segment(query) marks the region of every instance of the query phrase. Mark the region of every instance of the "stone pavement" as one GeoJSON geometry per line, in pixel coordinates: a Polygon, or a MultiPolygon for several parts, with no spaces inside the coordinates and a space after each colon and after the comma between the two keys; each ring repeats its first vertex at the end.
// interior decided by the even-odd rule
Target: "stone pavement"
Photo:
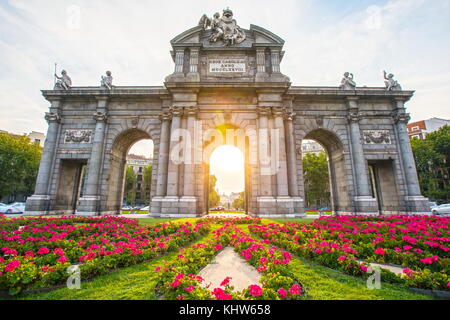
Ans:
{"type": "Polygon", "coordinates": [[[203,269],[202,269],[198,275],[204,278],[205,280],[202,284],[203,287],[210,285],[209,290],[212,290],[219,287],[223,280],[228,277],[231,277],[230,285],[234,287],[234,291],[237,292],[241,291],[247,288],[251,285],[260,285],[260,275],[254,267],[250,265],[235,252],[233,248],[227,247],[215,257],[214,261],[203,269]]]}

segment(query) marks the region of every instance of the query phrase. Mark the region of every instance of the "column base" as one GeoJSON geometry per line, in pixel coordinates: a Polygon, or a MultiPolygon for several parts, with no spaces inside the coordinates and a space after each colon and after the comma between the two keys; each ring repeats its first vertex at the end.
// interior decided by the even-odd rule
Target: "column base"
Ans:
{"type": "Polygon", "coordinates": [[[303,199],[298,197],[288,197],[258,197],[257,199],[258,217],[276,217],[280,218],[285,217],[293,218],[305,216],[304,208],[303,199]]]}
{"type": "Polygon", "coordinates": [[[195,218],[199,216],[198,211],[197,205],[198,201],[197,197],[193,197],[189,196],[182,197],[166,196],[168,197],[160,198],[161,208],[159,216],[165,218],[195,218]]]}
{"type": "Polygon", "coordinates": [[[429,204],[429,199],[422,196],[409,196],[405,198],[407,213],[408,214],[431,214],[431,208],[429,204]]]}
{"type": "Polygon", "coordinates": [[[100,197],[96,196],[87,196],[80,198],[78,204],[77,209],[75,214],[78,216],[96,216],[100,215],[98,208],[99,208],[100,197]]]}
{"type": "Polygon", "coordinates": [[[27,199],[26,204],[25,212],[22,214],[25,216],[42,216],[49,215],[50,200],[51,200],[50,196],[46,195],[33,195],[27,199]]]}
{"type": "Polygon", "coordinates": [[[357,215],[361,214],[362,215],[377,215],[379,214],[379,210],[378,203],[377,199],[370,196],[358,196],[354,198],[355,215],[356,214],[357,215]]]}

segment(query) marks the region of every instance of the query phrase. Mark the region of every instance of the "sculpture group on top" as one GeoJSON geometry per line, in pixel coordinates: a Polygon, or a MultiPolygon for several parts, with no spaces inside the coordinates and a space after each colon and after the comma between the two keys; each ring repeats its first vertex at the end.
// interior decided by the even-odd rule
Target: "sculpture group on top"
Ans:
{"type": "Polygon", "coordinates": [[[203,27],[204,31],[211,27],[212,33],[209,39],[210,42],[215,43],[220,40],[224,42],[226,46],[242,43],[246,38],[245,31],[238,26],[236,21],[233,17],[233,12],[228,8],[223,11],[222,17],[218,12],[214,14],[213,18],[209,18],[206,14],[202,16],[199,25],[203,27]]]}
{"type": "MultiPolygon", "coordinates": [[[[383,71],[384,75],[384,79],[385,87],[387,91],[399,91],[403,90],[399,83],[395,80],[394,81],[394,76],[393,74],[389,74],[388,75],[386,71],[383,71]]],[[[352,73],[346,72],[345,72],[341,81],[340,89],[345,90],[356,90],[356,83],[354,79],[354,75],[352,73]]]]}

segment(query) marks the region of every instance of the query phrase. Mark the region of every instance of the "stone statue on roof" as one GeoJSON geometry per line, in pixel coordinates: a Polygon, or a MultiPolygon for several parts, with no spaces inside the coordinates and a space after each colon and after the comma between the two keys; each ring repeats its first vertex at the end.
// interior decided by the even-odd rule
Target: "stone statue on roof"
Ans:
{"type": "Polygon", "coordinates": [[[236,20],[234,19],[232,10],[228,8],[223,11],[222,17],[218,12],[214,14],[213,18],[209,18],[207,15],[203,15],[199,23],[199,25],[203,27],[206,30],[210,28],[212,31],[210,38],[210,42],[214,43],[222,40],[226,46],[242,43],[246,38],[245,31],[240,28],[237,24],[236,20]]]}

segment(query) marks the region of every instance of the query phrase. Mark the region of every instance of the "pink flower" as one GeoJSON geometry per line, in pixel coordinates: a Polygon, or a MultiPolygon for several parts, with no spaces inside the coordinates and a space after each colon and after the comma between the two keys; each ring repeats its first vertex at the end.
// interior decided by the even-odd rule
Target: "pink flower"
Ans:
{"type": "Polygon", "coordinates": [[[262,295],[263,293],[262,288],[260,286],[256,285],[252,285],[249,287],[249,291],[252,296],[257,297],[262,295]]]}
{"type": "Polygon", "coordinates": [[[53,250],[53,253],[57,254],[55,255],[63,256],[64,254],[64,250],[60,248],[57,248],[53,250]]]}
{"type": "Polygon", "coordinates": [[[434,263],[432,262],[436,262],[440,259],[439,258],[438,256],[432,256],[434,257],[429,257],[422,259],[419,260],[424,264],[428,264],[430,265],[434,263]]]}
{"type": "Polygon", "coordinates": [[[345,256],[341,256],[336,260],[341,261],[346,260],[347,257],[345,256]]]}
{"type": "Polygon", "coordinates": [[[223,246],[220,244],[218,244],[214,246],[214,250],[217,251],[218,251],[222,250],[223,246]]]}
{"type": "Polygon", "coordinates": [[[266,265],[260,265],[257,269],[257,271],[261,273],[267,271],[267,269],[268,269],[266,265]]]}
{"type": "Polygon", "coordinates": [[[196,288],[192,285],[188,287],[184,289],[184,290],[188,292],[191,292],[196,288]]]}
{"type": "Polygon", "coordinates": [[[226,286],[229,284],[231,279],[233,278],[230,277],[226,277],[228,278],[224,279],[220,285],[221,286],[225,287],[226,286]]]}
{"type": "Polygon", "coordinates": [[[169,285],[174,288],[175,288],[182,284],[182,282],[178,280],[176,280],[169,285]]]}
{"type": "Polygon", "coordinates": [[[161,267],[159,266],[155,268],[154,271],[160,271],[161,269],[161,267]]]}
{"type": "Polygon", "coordinates": [[[287,260],[291,260],[292,258],[291,254],[288,252],[283,252],[282,254],[283,258],[287,260]]]}
{"type": "Polygon", "coordinates": [[[406,246],[404,246],[403,249],[404,251],[408,251],[412,249],[413,247],[408,245],[406,246]]]}
{"type": "Polygon", "coordinates": [[[12,272],[13,271],[21,265],[21,262],[17,260],[14,260],[10,262],[6,265],[4,270],[8,272],[12,272]]]}
{"type": "Polygon", "coordinates": [[[302,291],[300,286],[299,284],[295,284],[289,289],[289,293],[292,295],[302,295],[302,291]]]}
{"type": "Polygon", "coordinates": [[[410,277],[413,276],[413,272],[414,273],[411,269],[407,268],[403,270],[403,274],[404,273],[408,276],[410,277]]]}
{"type": "Polygon", "coordinates": [[[185,276],[186,275],[182,273],[178,273],[175,279],[178,280],[183,279],[185,276]]]}
{"type": "Polygon", "coordinates": [[[64,263],[68,260],[67,257],[63,256],[60,257],[56,260],[61,263],[64,263]]]}
{"type": "Polygon", "coordinates": [[[287,294],[287,292],[284,288],[280,288],[277,292],[283,299],[286,298],[287,294]]]}
{"type": "Polygon", "coordinates": [[[268,260],[266,257],[261,257],[260,259],[260,263],[263,264],[269,261],[268,260]]]}
{"type": "Polygon", "coordinates": [[[177,298],[177,300],[184,300],[184,296],[182,295],[178,295],[177,298]]]}
{"type": "Polygon", "coordinates": [[[34,255],[33,251],[27,251],[24,256],[25,257],[34,257],[34,255]]]}
{"type": "Polygon", "coordinates": [[[363,273],[366,273],[368,271],[368,267],[364,265],[362,265],[361,264],[360,269],[363,273]]]}
{"type": "Polygon", "coordinates": [[[381,255],[385,255],[385,250],[382,248],[378,248],[374,250],[374,253],[381,255]]]}
{"type": "Polygon", "coordinates": [[[160,242],[156,244],[158,245],[157,246],[160,248],[166,248],[166,244],[164,242],[160,242]]]}
{"type": "Polygon", "coordinates": [[[37,254],[42,255],[48,254],[51,251],[46,247],[41,247],[37,252],[37,254]]]}

